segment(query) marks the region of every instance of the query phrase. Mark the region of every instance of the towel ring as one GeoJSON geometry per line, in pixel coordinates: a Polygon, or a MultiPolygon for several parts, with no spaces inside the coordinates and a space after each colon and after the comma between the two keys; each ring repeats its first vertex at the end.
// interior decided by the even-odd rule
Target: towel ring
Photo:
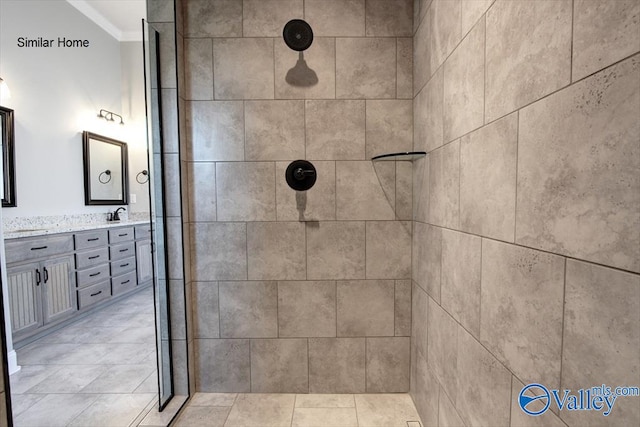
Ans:
{"type": "Polygon", "coordinates": [[[141,184],[144,184],[148,182],[149,180],[148,170],[143,170],[136,175],[136,181],[141,184]],[[140,177],[140,175],[143,175],[143,178],[140,177]]]}
{"type": "Polygon", "coordinates": [[[111,172],[110,170],[106,170],[100,174],[98,178],[100,183],[105,184],[109,183],[111,180],[111,172]],[[105,177],[102,176],[105,175],[105,177]]]}

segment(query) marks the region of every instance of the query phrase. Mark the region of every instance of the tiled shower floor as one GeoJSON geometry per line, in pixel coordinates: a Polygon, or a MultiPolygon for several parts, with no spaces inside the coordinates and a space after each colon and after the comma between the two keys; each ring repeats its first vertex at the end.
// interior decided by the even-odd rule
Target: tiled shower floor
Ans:
{"type": "Polygon", "coordinates": [[[196,393],[173,425],[177,427],[347,427],[421,427],[420,419],[409,394],[240,394],[196,393]]]}
{"type": "Polygon", "coordinates": [[[17,350],[18,363],[23,369],[11,376],[11,393],[14,423],[16,427],[38,427],[71,426],[96,427],[111,426],[128,427],[157,399],[157,385],[153,297],[152,288],[150,287],[17,350]]]}

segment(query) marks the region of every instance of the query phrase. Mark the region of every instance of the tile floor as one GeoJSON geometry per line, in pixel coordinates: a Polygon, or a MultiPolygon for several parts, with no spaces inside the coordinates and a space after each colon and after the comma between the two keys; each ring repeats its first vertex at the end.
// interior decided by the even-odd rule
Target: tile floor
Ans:
{"type": "Polygon", "coordinates": [[[146,410],[153,406],[151,402],[157,398],[157,385],[153,296],[152,288],[149,287],[125,299],[94,313],[17,350],[18,363],[23,369],[11,376],[11,392],[14,422],[15,427],[106,426],[129,427],[146,410]]]}
{"type": "Polygon", "coordinates": [[[236,394],[214,393],[196,393],[173,425],[177,427],[348,427],[421,427],[421,422],[411,398],[408,394],[236,394]]]}

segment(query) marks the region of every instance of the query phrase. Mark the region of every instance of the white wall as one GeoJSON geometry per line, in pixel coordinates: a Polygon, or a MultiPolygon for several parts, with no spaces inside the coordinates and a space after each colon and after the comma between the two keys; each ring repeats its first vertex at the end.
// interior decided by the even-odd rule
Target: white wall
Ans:
{"type": "MultiPolygon", "coordinates": [[[[138,71],[125,72],[122,66],[135,64],[133,57],[135,50],[131,45],[122,50],[126,53],[122,59],[120,43],[63,0],[26,1],[2,0],[0,4],[0,75],[11,88],[11,99],[2,99],[2,105],[15,110],[16,140],[17,208],[3,208],[4,218],[31,216],[106,212],[114,208],[106,206],[85,206],[82,161],[82,131],[86,130],[128,142],[131,157],[139,157],[142,152],[146,161],[144,126],[144,94],[142,80],[142,55],[140,51],[138,71]],[[17,46],[17,37],[36,38],[40,36],[47,39],[62,37],[90,40],[89,48],[21,48],[17,46]],[[97,118],[97,113],[102,108],[124,115],[125,126],[120,126],[97,118]],[[139,92],[123,98],[121,93],[129,88],[139,92]]],[[[147,190],[134,182],[130,189],[143,195],[131,209],[141,211],[147,190]]],[[[130,173],[141,169],[140,160],[130,160],[130,173]]]]}

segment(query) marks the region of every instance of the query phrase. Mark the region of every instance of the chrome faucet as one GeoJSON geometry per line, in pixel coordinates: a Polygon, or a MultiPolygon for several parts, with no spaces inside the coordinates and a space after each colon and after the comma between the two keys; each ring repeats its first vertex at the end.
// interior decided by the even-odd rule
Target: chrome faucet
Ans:
{"type": "Polygon", "coordinates": [[[120,218],[119,214],[120,210],[125,211],[127,210],[123,207],[120,207],[114,211],[111,217],[111,220],[114,221],[119,221],[120,219],[120,218]]]}

